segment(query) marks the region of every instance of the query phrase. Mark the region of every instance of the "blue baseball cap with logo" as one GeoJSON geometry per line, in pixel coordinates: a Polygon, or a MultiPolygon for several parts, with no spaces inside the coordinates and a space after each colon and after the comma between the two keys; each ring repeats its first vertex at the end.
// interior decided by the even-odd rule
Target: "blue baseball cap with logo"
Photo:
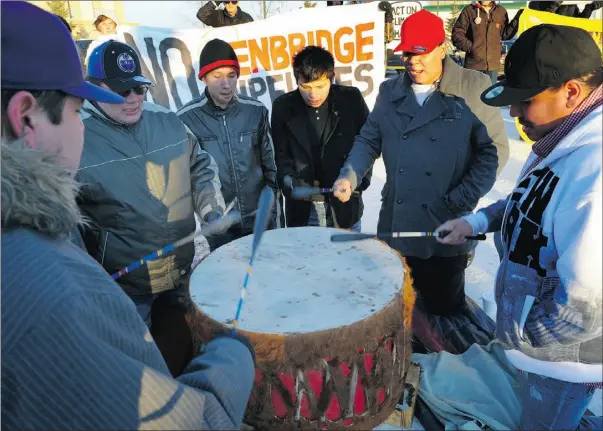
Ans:
{"type": "Polygon", "coordinates": [[[1,50],[2,54],[1,71],[1,88],[20,90],[57,90],[80,98],[115,104],[124,103],[124,99],[116,94],[84,80],[79,54],[74,41],[64,24],[55,16],[25,1],[1,1],[1,50]]]}
{"type": "Polygon", "coordinates": [[[127,44],[114,40],[110,40],[103,43],[94,49],[89,57],[87,70],[88,78],[94,82],[103,82],[114,91],[120,93],[141,85],[152,85],[151,81],[143,76],[141,70],[141,64],[137,53],[127,44]]]}

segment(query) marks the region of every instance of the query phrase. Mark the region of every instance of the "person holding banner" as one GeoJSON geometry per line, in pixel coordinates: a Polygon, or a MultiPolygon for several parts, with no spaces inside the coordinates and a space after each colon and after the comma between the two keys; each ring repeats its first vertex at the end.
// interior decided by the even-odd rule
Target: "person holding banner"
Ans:
{"type": "Polygon", "coordinates": [[[78,53],[71,35],[57,17],[27,2],[1,2],[2,72],[1,76],[2,130],[1,156],[2,178],[1,286],[2,306],[1,331],[2,368],[1,396],[2,430],[34,430],[239,429],[251,390],[254,376],[254,353],[249,341],[238,333],[233,337],[230,330],[208,338],[179,377],[173,378],[158,348],[131,300],[94,259],[68,240],[70,231],[84,220],[76,205],[77,184],[74,179],[84,144],[84,127],[78,113],[84,99],[122,106],[123,98],[117,94],[84,81],[78,53]],[[24,31],[25,22],[37,31],[24,31]]]}
{"type": "MultiPolygon", "coordinates": [[[[515,423],[507,423],[504,429],[541,430],[576,430],[597,387],[603,386],[602,289],[602,177],[603,73],[600,50],[590,35],[582,29],[566,26],[543,24],[525,30],[510,49],[505,61],[505,80],[483,92],[482,98],[485,103],[495,107],[510,106],[510,116],[518,118],[528,136],[535,142],[513,191],[508,197],[473,214],[444,223],[436,230],[451,232],[439,242],[448,245],[464,245],[466,237],[476,232],[503,231],[504,255],[496,276],[497,328],[497,345],[488,350],[502,353],[501,368],[511,370],[508,384],[498,385],[516,396],[507,397],[503,390],[496,393],[497,400],[519,399],[519,412],[506,405],[504,416],[512,411],[515,423]]],[[[487,385],[490,372],[484,368],[484,374],[479,372],[477,386],[487,385]]],[[[601,429],[602,422],[599,416],[597,426],[582,424],[581,429],[601,429]]],[[[461,380],[479,394],[481,389],[466,380],[461,380]]],[[[437,369],[444,373],[448,365],[440,362],[437,369]]],[[[476,376],[476,370],[472,369],[460,376],[476,376]]],[[[488,362],[473,352],[474,361],[488,362]]],[[[471,400],[459,400],[459,405],[471,405],[471,400]]],[[[450,364],[457,374],[460,369],[456,364],[450,364]]],[[[447,398],[440,393],[433,393],[438,398],[447,398]]]]}
{"type": "Polygon", "coordinates": [[[205,25],[216,28],[230,26],[252,22],[253,22],[253,18],[247,13],[241,10],[238,5],[238,1],[208,1],[197,11],[197,18],[205,25]],[[223,10],[218,9],[218,7],[221,3],[225,6],[223,10]]]}
{"type": "MultiPolygon", "coordinates": [[[[270,128],[268,109],[263,103],[255,99],[236,93],[240,68],[237,56],[230,44],[220,39],[213,39],[204,46],[200,55],[198,77],[205,85],[205,91],[201,97],[193,100],[178,110],[177,114],[181,121],[194,133],[203,150],[207,151],[216,161],[218,167],[222,194],[227,201],[231,202],[236,199],[236,207],[241,213],[243,220],[242,225],[233,227],[223,234],[206,238],[212,251],[221,246],[253,232],[254,218],[261,190],[266,186],[270,186],[278,197],[277,171],[270,128]]],[[[280,228],[281,220],[280,207],[277,201],[269,228],[280,228]]]]}
{"type": "MultiPolygon", "coordinates": [[[[145,256],[194,232],[196,228],[195,212],[201,221],[210,222],[220,217],[225,208],[216,164],[211,156],[201,148],[195,137],[172,111],[143,100],[151,82],[141,74],[140,58],[128,44],[112,40],[99,46],[92,52],[88,66],[88,80],[123,96],[126,103],[115,106],[88,101],[84,105],[81,115],[85,126],[85,146],[77,178],[83,185],[80,195],[80,208],[90,222],[83,227],[83,239],[89,252],[111,275],[141,257],[145,256]]],[[[150,262],[144,267],[122,276],[118,282],[135,303],[143,319],[151,326],[151,307],[158,295],[169,295],[177,299],[186,294],[186,285],[194,255],[194,244],[188,244],[180,247],[173,253],[150,262]]]]}
{"type": "MultiPolygon", "coordinates": [[[[298,88],[275,99],[272,109],[272,125],[279,183],[286,199],[286,227],[312,226],[335,227],[360,231],[360,221],[363,211],[363,203],[361,194],[352,197],[350,201],[343,203],[326,195],[317,195],[306,201],[291,199],[292,188],[297,186],[331,188],[353,145],[355,136],[359,133],[369,114],[368,108],[358,88],[333,84],[335,64],[332,54],[319,46],[307,46],[297,53],[293,60],[293,69],[298,88]]],[[[370,172],[362,180],[358,188],[360,193],[370,186],[370,172]]]]}
{"type": "MultiPolygon", "coordinates": [[[[402,42],[395,51],[402,51],[406,70],[402,76],[383,82],[374,108],[360,132],[335,185],[334,195],[343,202],[347,202],[377,158],[382,154],[387,176],[377,230],[381,233],[404,231],[432,231],[453,214],[462,215],[472,210],[494,184],[498,168],[502,168],[508,157],[508,143],[500,110],[485,105],[479,98],[480,92],[491,84],[484,74],[459,67],[446,53],[444,23],[435,15],[423,9],[404,20],[401,28],[402,42]]],[[[452,248],[438,244],[435,240],[391,239],[389,244],[403,255],[411,269],[418,302],[430,315],[455,316],[465,310],[465,273],[470,251],[476,247],[475,241],[452,248]]]]}

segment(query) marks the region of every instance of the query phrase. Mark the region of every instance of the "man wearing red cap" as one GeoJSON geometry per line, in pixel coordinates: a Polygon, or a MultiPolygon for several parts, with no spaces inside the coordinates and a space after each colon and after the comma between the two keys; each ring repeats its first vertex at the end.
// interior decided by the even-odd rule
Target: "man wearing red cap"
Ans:
{"type": "MultiPolygon", "coordinates": [[[[382,82],[375,107],[361,131],[335,185],[335,196],[345,203],[379,156],[383,155],[387,178],[382,194],[382,204],[378,226],[378,233],[405,231],[432,231],[453,214],[460,215],[468,213],[493,186],[498,169],[505,165],[508,155],[508,145],[502,117],[498,109],[487,107],[479,98],[481,91],[490,85],[490,80],[483,74],[462,68],[446,55],[444,25],[442,19],[423,9],[406,19],[401,27],[401,43],[395,51],[402,51],[406,70],[399,78],[382,82]]],[[[464,278],[469,252],[476,247],[475,241],[455,247],[446,247],[431,239],[390,239],[389,244],[405,256],[411,271],[420,302],[430,313],[447,316],[455,314],[462,310],[465,303],[464,278]]]]}

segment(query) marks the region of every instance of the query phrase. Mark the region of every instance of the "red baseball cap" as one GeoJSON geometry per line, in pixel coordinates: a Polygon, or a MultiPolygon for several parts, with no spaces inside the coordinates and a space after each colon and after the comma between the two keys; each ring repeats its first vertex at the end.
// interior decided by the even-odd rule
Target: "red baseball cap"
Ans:
{"type": "Polygon", "coordinates": [[[400,34],[401,38],[401,43],[395,48],[393,52],[398,52],[403,51],[418,54],[425,54],[432,51],[446,39],[443,20],[436,15],[424,9],[411,15],[402,22],[400,34]]]}

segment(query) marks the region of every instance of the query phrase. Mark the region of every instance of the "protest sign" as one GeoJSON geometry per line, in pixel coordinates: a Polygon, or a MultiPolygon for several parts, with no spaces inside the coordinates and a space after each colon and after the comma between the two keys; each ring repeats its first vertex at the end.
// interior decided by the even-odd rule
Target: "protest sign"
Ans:
{"type": "Polygon", "coordinates": [[[337,83],[358,87],[370,108],[374,105],[379,86],[384,78],[384,13],[378,10],[377,4],[368,4],[331,8],[302,9],[259,21],[230,27],[181,30],[145,27],[121,27],[117,38],[132,46],[141,57],[143,74],[153,82],[153,86],[149,91],[149,100],[175,111],[202,93],[205,85],[197,78],[199,54],[207,41],[218,38],[229,42],[237,54],[240,64],[239,92],[258,99],[271,109],[272,101],[278,96],[296,88],[292,67],[292,57],[306,45],[321,45],[330,51],[335,59],[337,83]]]}

